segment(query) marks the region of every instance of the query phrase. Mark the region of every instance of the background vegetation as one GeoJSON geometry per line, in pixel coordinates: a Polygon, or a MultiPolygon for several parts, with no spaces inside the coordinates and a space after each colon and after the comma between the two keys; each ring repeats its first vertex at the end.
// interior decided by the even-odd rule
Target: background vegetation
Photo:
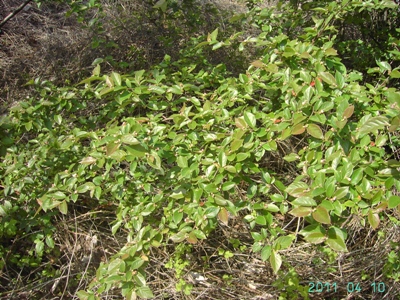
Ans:
{"type": "MultiPolygon", "coordinates": [[[[158,1],[34,1],[2,27],[0,53],[2,115],[0,121],[0,242],[0,295],[1,299],[241,299],[397,299],[400,292],[399,226],[400,204],[399,158],[400,94],[398,7],[394,1],[233,1],[162,0],[158,1]]],[[[3,1],[1,15],[3,19],[21,3],[3,1]]]]}

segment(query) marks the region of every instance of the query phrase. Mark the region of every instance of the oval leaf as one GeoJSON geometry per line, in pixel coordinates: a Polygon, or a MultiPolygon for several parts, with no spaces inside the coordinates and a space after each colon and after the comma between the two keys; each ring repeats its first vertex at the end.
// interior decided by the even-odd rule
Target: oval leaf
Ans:
{"type": "Polygon", "coordinates": [[[324,224],[330,224],[331,222],[330,216],[328,210],[325,208],[321,206],[318,206],[314,212],[312,214],[313,218],[318,222],[324,224]]]}
{"type": "Polygon", "coordinates": [[[270,262],[272,267],[275,274],[278,272],[281,266],[282,262],[281,256],[275,251],[272,251],[270,258],[270,262]]]}
{"type": "Polygon", "coordinates": [[[312,136],[318,139],[323,139],[324,137],[323,133],[321,129],[318,125],[314,124],[309,124],[307,128],[307,132],[312,136]]]}
{"type": "Polygon", "coordinates": [[[371,210],[369,210],[368,215],[368,221],[372,228],[375,229],[379,226],[380,222],[379,215],[377,213],[373,213],[373,211],[371,210]]]}

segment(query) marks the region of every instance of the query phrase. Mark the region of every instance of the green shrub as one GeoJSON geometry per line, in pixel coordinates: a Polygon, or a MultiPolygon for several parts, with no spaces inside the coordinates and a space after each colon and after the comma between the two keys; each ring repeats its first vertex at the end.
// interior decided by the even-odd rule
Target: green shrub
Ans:
{"type": "MultiPolygon", "coordinates": [[[[2,140],[3,160],[0,164],[1,183],[4,188],[4,202],[1,207],[1,238],[5,239],[41,228],[32,241],[38,258],[51,247],[51,213],[68,214],[70,207],[84,201],[115,204],[117,208],[112,227],[113,235],[122,229],[126,232],[126,243],[108,263],[102,263],[88,291],[79,291],[80,299],[100,299],[102,294],[117,286],[123,296],[149,298],[153,296],[146,282],[146,266],[151,263],[151,249],[175,243],[182,253],[208,237],[221,223],[227,225],[231,216],[242,217],[250,228],[254,251],[278,273],[281,268],[285,251],[303,240],[312,244],[318,244],[337,252],[347,252],[348,231],[343,225],[350,215],[360,216],[361,224],[376,229],[384,216],[399,208],[400,198],[393,192],[400,187],[398,161],[387,160],[384,146],[388,144],[390,133],[399,129],[400,92],[388,86],[387,75],[399,72],[386,61],[377,61],[376,81],[364,84],[362,74],[347,69],[337,54],[334,19],[345,16],[358,5],[344,0],[340,5],[336,1],[316,10],[313,27],[308,27],[296,38],[290,38],[275,27],[282,26],[280,18],[268,19],[274,13],[272,8],[254,8],[244,16],[262,31],[258,36],[243,38],[239,34],[223,40],[219,39],[220,30],[216,29],[205,37],[193,38],[194,46],[182,51],[180,59],[173,61],[168,55],[150,70],[138,70],[130,74],[101,74],[101,61],[95,65],[92,76],[83,80],[76,87],[58,88],[47,82],[30,82],[38,88],[38,95],[20,103],[11,110],[7,126],[8,137],[2,140]],[[235,76],[229,74],[224,64],[212,64],[205,53],[227,47],[239,52],[244,49],[254,43],[260,55],[245,72],[235,76]],[[292,232],[280,227],[278,217],[288,215],[304,219],[304,226],[292,232]],[[279,168],[268,159],[272,155],[281,156],[284,167],[279,168]],[[291,149],[282,155],[281,148],[291,149]],[[16,216],[21,216],[27,221],[23,223],[16,216]]],[[[300,285],[296,272],[292,269],[281,284],[307,298],[306,289],[300,285]]],[[[179,254],[168,266],[176,268],[179,290],[189,293],[192,287],[181,279],[182,267],[186,266],[179,254]]],[[[396,271],[395,259],[391,253],[386,269],[396,271]]]]}

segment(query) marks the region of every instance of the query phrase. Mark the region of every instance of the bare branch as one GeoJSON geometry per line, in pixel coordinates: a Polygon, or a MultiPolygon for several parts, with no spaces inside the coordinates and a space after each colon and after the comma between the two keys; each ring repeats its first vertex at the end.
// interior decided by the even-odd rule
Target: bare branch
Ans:
{"type": "Polygon", "coordinates": [[[0,22],[0,29],[12,18],[17,14],[28,4],[33,0],[27,0],[22,4],[14,11],[9,14],[4,20],[0,22]]]}

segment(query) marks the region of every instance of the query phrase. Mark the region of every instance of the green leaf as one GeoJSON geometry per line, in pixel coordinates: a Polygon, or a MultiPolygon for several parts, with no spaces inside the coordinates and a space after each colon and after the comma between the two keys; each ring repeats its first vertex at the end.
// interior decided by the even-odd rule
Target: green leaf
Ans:
{"type": "Polygon", "coordinates": [[[348,119],[349,118],[353,115],[354,111],[354,107],[355,109],[354,105],[351,105],[349,106],[345,109],[343,113],[343,117],[348,119]]]}
{"type": "Polygon", "coordinates": [[[154,298],[154,296],[150,288],[146,286],[142,286],[137,288],[136,292],[138,296],[145,299],[154,298]]]}
{"type": "Polygon", "coordinates": [[[231,151],[235,152],[237,150],[242,146],[243,142],[243,140],[241,139],[233,139],[233,140],[230,146],[231,150],[231,151]]]}
{"type": "Polygon", "coordinates": [[[293,236],[295,235],[290,235],[286,236],[281,236],[277,238],[274,242],[274,249],[277,250],[283,250],[289,248],[291,244],[295,237],[293,236]]]}
{"type": "Polygon", "coordinates": [[[261,257],[263,261],[267,261],[270,257],[272,249],[273,248],[269,245],[267,245],[263,247],[261,251],[261,257]]]}
{"type": "Polygon", "coordinates": [[[94,158],[90,156],[88,157],[83,158],[80,162],[81,164],[88,165],[96,163],[97,159],[96,161],[96,158],[94,158]]]}
{"type": "Polygon", "coordinates": [[[369,223],[373,229],[375,229],[379,226],[380,222],[379,215],[376,213],[372,213],[374,212],[370,209],[368,213],[368,219],[369,223]]]}
{"type": "Polygon", "coordinates": [[[338,228],[334,227],[331,227],[328,231],[328,239],[326,240],[326,244],[328,244],[333,250],[337,251],[341,251],[348,252],[347,248],[344,241],[345,237],[343,231],[338,228]]]}
{"type": "Polygon", "coordinates": [[[369,118],[366,122],[365,122],[362,124],[358,131],[359,134],[362,135],[377,131],[384,128],[384,126],[389,125],[387,117],[383,116],[377,116],[369,118]]]}
{"type": "Polygon", "coordinates": [[[107,144],[106,149],[106,155],[110,156],[113,153],[120,147],[120,143],[112,142],[111,142],[107,144]]]}
{"type": "Polygon", "coordinates": [[[187,233],[182,231],[175,234],[170,237],[170,239],[175,243],[179,243],[186,239],[187,233]]]}
{"type": "Polygon", "coordinates": [[[115,235],[115,234],[122,224],[122,221],[120,221],[116,222],[111,228],[112,230],[112,234],[115,235]]]}
{"type": "Polygon", "coordinates": [[[390,74],[390,77],[393,78],[400,78],[400,73],[398,69],[394,69],[390,74]]]}
{"type": "Polygon", "coordinates": [[[224,44],[223,42],[217,42],[217,43],[213,45],[212,50],[216,50],[222,47],[224,44]]]}
{"type": "Polygon", "coordinates": [[[54,248],[55,244],[53,238],[50,236],[46,236],[46,237],[45,241],[47,246],[52,249],[54,248]]]}
{"type": "Polygon", "coordinates": [[[95,189],[95,185],[91,182],[86,182],[88,183],[85,183],[81,185],[77,188],[77,192],[80,193],[85,193],[86,191],[95,189]]]}
{"type": "Polygon", "coordinates": [[[281,266],[282,262],[281,256],[274,250],[273,250],[270,257],[270,262],[274,272],[276,275],[279,270],[281,266]]]}
{"type": "Polygon", "coordinates": [[[315,200],[310,197],[303,196],[296,199],[291,202],[293,205],[302,206],[316,206],[317,204],[315,200]]]}
{"type": "Polygon", "coordinates": [[[333,48],[329,48],[325,50],[325,55],[328,56],[336,56],[338,55],[337,51],[333,48]]]}
{"type": "Polygon", "coordinates": [[[294,182],[288,186],[285,190],[288,194],[294,197],[299,197],[304,196],[309,194],[310,190],[307,184],[303,182],[299,181],[298,182],[294,182]]]}
{"type": "Polygon", "coordinates": [[[221,151],[218,156],[218,162],[221,167],[225,167],[227,162],[227,157],[224,151],[221,151]]]}
{"type": "Polygon", "coordinates": [[[132,270],[136,270],[140,268],[144,263],[146,261],[142,260],[144,259],[138,258],[136,259],[129,265],[132,270]]]}
{"type": "Polygon", "coordinates": [[[121,78],[120,74],[116,73],[117,72],[112,72],[111,77],[113,80],[113,81],[116,85],[117,86],[121,86],[121,78]]]}
{"type": "Polygon", "coordinates": [[[300,124],[296,124],[291,130],[291,133],[294,135],[298,135],[304,133],[305,129],[306,129],[303,123],[298,123],[300,124]]]}
{"type": "Polygon", "coordinates": [[[226,206],[228,204],[227,200],[223,198],[223,197],[219,195],[215,195],[214,198],[215,203],[219,206],[226,206]]]}
{"type": "Polygon", "coordinates": [[[62,201],[58,207],[60,212],[65,215],[68,213],[68,208],[67,203],[64,199],[64,201],[62,201]]]}
{"type": "Polygon", "coordinates": [[[316,210],[312,213],[313,218],[318,222],[324,224],[330,224],[331,222],[330,216],[328,210],[325,208],[321,206],[317,206],[316,210]]]}
{"type": "Polygon", "coordinates": [[[122,150],[117,150],[111,154],[110,157],[118,161],[120,161],[124,159],[126,155],[126,152],[122,150]]]}
{"type": "Polygon", "coordinates": [[[266,220],[267,219],[263,216],[260,215],[256,217],[255,221],[258,225],[262,225],[263,226],[267,224],[266,220]]]}
{"type": "Polygon", "coordinates": [[[394,92],[391,91],[387,92],[387,98],[391,104],[397,104],[397,106],[400,106],[400,93],[398,92],[394,92]]]}
{"type": "Polygon", "coordinates": [[[227,210],[226,210],[223,206],[218,214],[218,218],[221,222],[227,226],[228,226],[229,216],[229,214],[227,210]]]}
{"type": "Polygon", "coordinates": [[[133,145],[131,146],[125,146],[126,151],[127,149],[128,154],[133,156],[136,157],[140,158],[144,157],[147,152],[145,148],[143,146],[139,145],[133,145]]]}
{"type": "Polygon", "coordinates": [[[212,33],[208,35],[208,39],[206,39],[210,42],[215,42],[218,34],[218,29],[219,28],[215,29],[212,33]]]}
{"type": "Polygon", "coordinates": [[[222,185],[222,190],[225,191],[229,191],[235,188],[236,184],[234,182],[230,182],[230,181],[228,182],[224,182],[222,185]]]}
{"type": "Polygon", "coordinates": [[[243,129],[247,127],[246,120],[245,122],[244,117],[238,117],[240,118],[235,118],[235,124],[238,128],[243,129]]]}
{"type": "Polygon", "coordinates": [[[213,207],[209,207],[205,210],[205,214],[207,218],[215,218],[218,214],[220,210],[220,207],[215,207],[211,206],[213,207]]]}
{"type": "Polygon", "coordinates": [[[168,90],[168,92],[173,92],[171,93],[176,94],[180,95],[184,92],[183,91],[181,87],[177,85],[175,85],[171,86],[168,90]]]}
{"type": "Polygon", "coordinates": [[[336,81],[338,86],[338,88],[342,89],[344,87],[345,83],[345,79],[344,77],[340,72],[336,71],[335,76],[336,81]]]}
{"type": "Polygon", "coordinates": [[[296,54],[295,50],[291,47],[290,46],[286,46],[282,55],[285,57],[291,57],[295,55],[296,54]]]}
{"type": "Polygon", "coordinates": [[[313,210],[311,207],[303,207],[299,206],[301,207],[296,207],[288,213],[296,217],[304,217],[310,215],[313,210]]]}
{"type": "Polygon", "coordinates": [[[161,95],[165,93],[165,89],[159,86],[154,85],[150,85],[148,89],[150,90],[148,91],[154,92],[159,95],[161,95]]]}
{"type": "Polygon", "coordinates": [[[35,242],[36,246],[35,244],[35,250],[38,256],[42,256],[44,248],[44,242],[40,240],[36,240],[35,242]]]}
{"type": "Polygon", "coordinates": [[[250,127],[255,128],[256,124],[256,119],[254,115],[250,112],[245,112],[244,115],[244,119],[245,121],[250,127]]]}
{"type": "Polygon", "coordinates": [[[156,169],[161,170],[161,160],[157,153],[156,152],[152,150],[150,155],[147,156],[147,161],[150,166],[156,169]]]}
{"type": "Polygon", "coordinates": [[[279,207],[274,204],[270,203],[269,203],[265,205],[265,209],[268,211],[273,212],[278,212],[280,211],[279,207]]]}
{"type": "Polygon", "coordinates": [[[305,236],[305,240],[313,244],[318,244],[323,242],[327,239],[326,235],[320,232],[316,232],[309,234],[305,236]]]}
{"type": "Polygon", "coordinates": [[[234,166],[228,165],[223,168],[230,173],[236,173],[236,168],[234,166]]]}
{"type": "Polygon", "coordinates": [[[336,80],[334,76],[328,72],[320,72],[319,75],[320,78],[325,82],[330,85],[334,86],[338,85],[337,84],[336,80]]]}
{"type": "Polygon", "coordinates": [[[76,293],[76,294],[79,298],[81,300],[88,300],[90,295],[89,293],[83,290],[81,290],[76,293]]]}
{"type": "Polygon", "coordinates": [[[100,64],[97,64],[95,68],[93,69],[92,74],[94,76],[99,76],[100,74],[100,64]]]}
{"type": "Polygon", "coordinates": [[[141,143],[135,138],[135,136],[133,134],[126,134],[121,137],[121,142],[129,145],[137,145],[141,143]]]}
{"type": "Polygon", "coordinates": [[[248,152],[244,152],[246,153],[238,153],[236,157],[236,161],[239,162],[243,161],[249,157],[250,157],[250,153],[248,152]]]}
{"type": "Polygon", "coordinates": [[[290,153],[290,154],[283,157],[284,160],[290,162],[292,162],[297,160],[301,157],[297,156],[299,155],[295,153],[290,153]]]}
{"type": "Polygon", "coordinates": [[[168,3],[167,0],[161,0],[157,1],[153,7],[153,8],[158,9],[160,8],[162,11],[162,12],[166,12],[167,7],[168,3]]]}
{"type": "Polygon", "coordinates": [[[391,209],[397,207],[400,203],[400,197],[398,196],[391,196],[389,199],[388,204],[389,202],[388,208],[391,209]]]}
{"type": "Polygon", "coordinates": [[[377,65],[381,68],[382,71],[391,71],[391,67],[389,63],[385,61],[380,61],[376,60],[377,65]]]}
{"type": "Polygon", "coordinates": [[[346,187],[342,187],[336,190],[336,191],[333,195],[334,198],[335,196],[337,200],[340,199],[344,198],[346,195],[347,197],[347,195],[349,191],[349,187],[347,185],[346,187]]]}
{"type": "Polygon", "coordinates": [[[307,127],[307,132],[312,136],[318,139],[324,139],[324,137],[323,133],[321,129],[318,125],[314,124],[309,124],[307,127]]]}
{"type": "Polygon", "coordinates": [[[51,197],[55,199],[60,200],[65,199],[67,197],[63,192],[59,191],[55,192],[54,194],[48,195],[51,197]]]}
{"type": "Polygon", "coordinates": [[[62,122],[62,116],[60,115],[54,115],[54,120],[59,126],[62,122]]]}

